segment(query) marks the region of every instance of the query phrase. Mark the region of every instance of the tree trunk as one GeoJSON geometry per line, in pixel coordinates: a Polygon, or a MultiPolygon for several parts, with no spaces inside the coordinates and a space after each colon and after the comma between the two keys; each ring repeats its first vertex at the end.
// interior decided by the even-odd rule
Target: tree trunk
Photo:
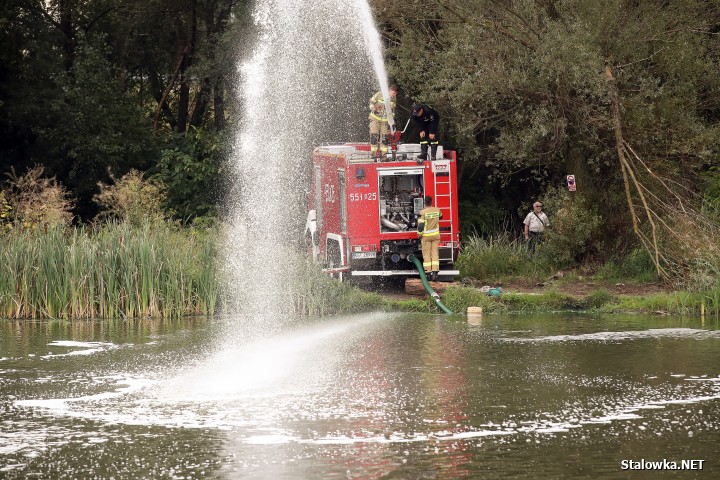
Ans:
{"type": "MultiPolygon", "coordinates": [[[[218,43],[228,24],[229,18],[235,3],[234,1],[227,1],[218,12],[215,18],[214,13],[209,11],[210,15],[206,20],[206,24],[208,28],[208,35],[211,45],[209,56],[212,63],[216,63],[216,56],[215,51],[218,47],[218,43]]],[[[215,130],[220,131],[224,130],[226,122],[225,117],[225,108],[224,95],[225,83],[222,74],[217,73],[212,81],[213,118],[215,130]]]]}
{"type": "Polygon", "coordinates": [[[188,28],[188,36],[185,45],[183,58],[180,71],[180,95],[178,105],[178,112],[176,128],[177,133],[184,134],[187,130],[189,116],[190,94],[190,79],[187,75],[187,71],[192,65],[195,48],[197,33],[197,25],[196,4],[193,0],[190,12],[190,16],[188,28]]]}
{"type": "Polygon", "coordinates": [[[224,90],[222,79],[218,79],[214,88],[213,95],[213,110],[215,130],[219,131],[224,130],[226,122],[225,117],[224,90]]]}
{"type": "Polygon", "coordinates": [[[190,125],[194,127],[201,126],[206,113],[210,98],[211,89],[210,84],[210,79],[206,78],[203,83],[199,91],[195,97],[195,103],[190,120],[190,125]]]}
{"type": "Polygon", "coordinates": [[[645,198],[642,185],[638,182],[632,166],[628,161],[625,155],[625,142],[622,131],[619,96],[616,81],[611,68],[608,64],[605,70],[605,76],[609,84],[609,88],[617,153],[623,176],[626,198],[632,219],[634,231],[653,260],[659,276],[668,279],[667,273],[661,264],[655,223],[653,219],[653,214],[645,198]],[[632,186],[634,186],[641,201],[648,221],[651,227],[651,239],[647,238],[640,229],[638,217],[632,197],[632,186]]]}
{"type": "Polygon", "coordinates": [[[169,84],[165,88],[163,92],[161,89],[161,82],[157,72],[150,72],[149,77],[154,96],[158,104],[155,116],[153,128],[153,135],[156,135],[158,127],[160,113],[162,112],[174,130],[176,123],[175,118],[171,110],[166,101],[168,95],[171,89],[174,84],[180,69],[181,64],[183,60],[181,57],[171,80],[169,84]]]}
{"type": "Polygon", "coordinates": [[[75,51],[76,43],[73,19],[73,9],[75,0],[59,0],[58,4],[60,21],[59,26],[63,36],[63,47],[62,51],[64,67],[66,72],[71,73],[75,62],[75,51]]]}

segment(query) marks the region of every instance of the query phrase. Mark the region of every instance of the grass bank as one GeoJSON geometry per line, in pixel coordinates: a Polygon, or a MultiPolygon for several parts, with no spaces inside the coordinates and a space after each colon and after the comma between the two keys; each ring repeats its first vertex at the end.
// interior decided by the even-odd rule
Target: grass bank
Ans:
{"type": "Polygon", "coordinates": [[[617,253],[601,265],[581,266],[567,263],[567,259],[557,254],[558,245],[554,245],[552,238],[533,256],[528,255],[526,245],[505,232],[491,237],[471,236],[465,240],[458,264],[462,276],[472,284],[504,284],[519,280],[530,284],[547,282],[549,278],[557,278],[559,273],[565,274],[561,280],[553,280],[553,286],[541,293],[506,293],[498,297],[489,297],[477,288],[463,287],[450,287],[443,295],[443,303],[454,311],[463,312],[469,306],[482,306],[485,312],[512,311],[516,312],[578,310],[612,313],[621,312],[653,312],[677,315],[720,316],[720,260],[700,265],[686,273],[686,278],[677,278],[674,290],[662,293],[616,295],[601,287],[582,296],[563,293],[563,289],[571,282],[589,281],[601,285],[620,283],[631,285],[656,284],[660,281],[651,258],[644,250],[633,250],[624,254],[617,253]]]}
{"type": "MultiPolygon", "coordinates": [[[[58,318],[62,319],[172,317],[192,315],[212,315],[223,307],[221,280],[218,270],[219,235],[213,232],[182,228],[163,222],[155,222],[139,226],[123,223],[108,223],[96,227],[5,232],[0,239],[0,318],[58,318]]],[[[628,312],[658,312],[681,315],[720,316],[720,285],[713,284],[696,291],[681,291],[643,296],[616,295],[600,288],[582,297],[563,293],[561,284],[540,294],[504,293],[498,297],[490,297],[479,289],[466,286],[450,286],[442,295],[442,302],[454,312],[463,313],[470,306],[481,306],[486,313],[505,312],[590,311],[607,313],[628,312]]],[[[362,290],[330,278],[317,265],[298,253],[299,275],[290,285],[293,315],[320,316],[378,310],[420,312],[433,312],[438,310],[429,298],[398,299],[362,290]]],[[[493,285],[496,279],[521,278],[535,280],[546,278],[556,267],[544,256],[529,259],[524,245],[512,242],[507,236],[491,239],[472,239],[466,243],[458,264],[465,277],[493,285]]],[[[599,268],[597,278],[611,281],[649,278],[645,260],[638,255],[627,262],[613,261],[599,268]]]]}
{"type": "Polygon", "coordinates": [[[482,307],[485,313],[505,313],[518,312],[523,313],[569,311],[583,311],[601,313],[650,313],[686,316],[705,316],[720,317],[720,288],[710,291],[693,293],[685,292],[672,292],[642,296],[614,295],[603,289],[597,290],[584,297],[579,297],[552,290],[541,294],[518,293],[504,293],[499,296],[492,297],[475,287],[453,286],[444,291],[442,298],[443,303],[454,312],[463,313],[471,306],[482,307]]]}

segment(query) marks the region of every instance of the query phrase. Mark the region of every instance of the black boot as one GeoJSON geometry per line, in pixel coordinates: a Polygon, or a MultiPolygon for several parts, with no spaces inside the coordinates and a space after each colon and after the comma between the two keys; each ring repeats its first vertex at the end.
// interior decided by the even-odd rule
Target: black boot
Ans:
{"type": "Polygon", "coordinates": [[[431,281],[436,281],[438,276],[438,272],[436,271],[434,271],[430,273],[431,281]]]}
{"type": "Polygon", "coordinates": [[[436,156],[438,145],[431,145],[431,161],[435,161],[436,160],[436,156]]]}
{"type": "Polygon", "coordinates": [[[428,145],[426,144],[421,144],[421,154],[416,158],[419,160],[423,161],[427,160],[428,156],[428,145]]]}

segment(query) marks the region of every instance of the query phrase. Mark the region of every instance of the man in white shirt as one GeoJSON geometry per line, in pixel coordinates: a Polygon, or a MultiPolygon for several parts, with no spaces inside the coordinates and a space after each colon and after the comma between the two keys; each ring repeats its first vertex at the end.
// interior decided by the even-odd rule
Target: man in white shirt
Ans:
{"type": "Polygon", "coordinates": [[[536,201],[533,205],[533,210],[524,218],[524,237],[527,242],[528,240],[528,250],[530,254],[534,254],[537,245],[543,242],[545,228],[549,226],[549,220],[546,214],[542,210],[542,202],[536,201]]]}

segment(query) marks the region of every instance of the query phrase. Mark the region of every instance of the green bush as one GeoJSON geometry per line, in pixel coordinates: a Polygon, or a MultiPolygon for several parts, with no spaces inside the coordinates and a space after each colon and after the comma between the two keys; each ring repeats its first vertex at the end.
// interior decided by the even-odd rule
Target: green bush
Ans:
{"type": "Polygon", "coordinates": [[[517,293],[509,294],[503,294],[501,299],[509,310],[521,312],[542,311],[579,310],[585,309],[581,301],[569,295],[563,294],[553,290],[549,292],[537,295],[517,293]]]}
{"type": "Polygon", "coordinates": [[[454,312],[461,314],[465,313],[468,307],[482,307],[484,312],[489,313],[498,310],[501,306],[497,299],[489,297],[487,293],[483,292],[479,289],[475,288],[456,286],[451,286],[445,290],[442,296],[442,301],[444,305],[454,312]]]}
{"type": "Polygon", "coordinates": [[[550,228],[546,229],[545,239],[540,252],[546,258],[551,261],[556,268],[565,268],[580,263],[590,254],[598,250],[597,240],[603,237],[601,230],[603,226],[603,219],[592,202],[572,192],[557,188],[549,190],[545,197],[544,202],[550,222],[550,228]]]}
{"type": "Polygon", "coordinates": [[[93,200],[105,209],[100,216],[128,222],[135,226],[139,226],[148,221],[153,222],[161,220],[166,216],[163,207],[166,195],[163,187],[152,181],[144,179],[142,174],[136,170],[132,170],[120,179],[114,179],[114,185],[99,184],[100,192],[93,200]]]}
{"type": "Polygon", "coordinates": [[[662,313],[678,315],[698,315],[701,311],[703,296],[687,292],[674,292],[671,293],[651,295],[646,297],[624,296],[617,298],[615,303],[603,305],[600,309],[603,312],[623,312],[662,313]]]}
{"type": "Polygon", "coordinates": [[[181,220],[189,221],[202,216],[216,216],[218,202],[225,185],[225,170],[222,158],[222,138],[220,134],[210,132],[197,128],[192,128],[186,135],[176,138],[171,145],[163,150],[157,170],[151,178],[163,185],[166,193],[166,208],[181,220]]]}
{"type": "Polygon", "coordinates": [[[308,258],[298,257],[296,260],[300,265],[297,281],[289,287],[293,289],[294,314],[316,316],[378,310],[397,310],[417,312],[433,311],[429,299],[394,300],[376,293],[364,291],[348,283],[334,279],[322,271],[320,265],[308,258]]]}
{"type": "Polygon", "coordinates": [[[709,216],[716,219],[720,219],[720,166],[711,166],[708,171],[703,173],[701,177],[704,181],[704,194],[703,196],[705,213],[709,216]]]}
{"type": "Polygon", "coordinates": [[[16,175],[14,170],[8,175],[10,179],[7,189],[0,193],[0,222],[4,223],[7,228],[26,229],[44,228],[58,226],[66,226],[71,223],[73,203],[65,187],[54,178],[46,178],[44,166],[37,165],[22,175],[16,175]]]}

